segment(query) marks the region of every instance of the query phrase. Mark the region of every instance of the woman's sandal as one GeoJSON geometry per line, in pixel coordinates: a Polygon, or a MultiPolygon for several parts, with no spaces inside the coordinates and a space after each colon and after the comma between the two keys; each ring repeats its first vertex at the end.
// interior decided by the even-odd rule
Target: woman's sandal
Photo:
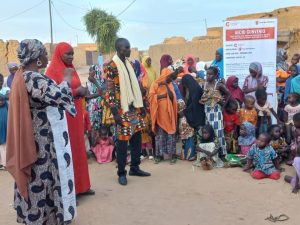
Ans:
{"type": "Polygon", "coordinates": [[[177,160],[178,159],[174,158],[172,160],[171,158],[170,164],[172,165],[176,164],[177,160]]]}

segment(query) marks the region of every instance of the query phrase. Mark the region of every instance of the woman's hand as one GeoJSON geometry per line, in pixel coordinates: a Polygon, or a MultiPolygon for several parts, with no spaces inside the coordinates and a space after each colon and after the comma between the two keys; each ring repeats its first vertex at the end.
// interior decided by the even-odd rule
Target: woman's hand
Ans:
{"type": "Polygon", "coordinates": [[[84,97],[88,94],[88,90],[87,87],[79,86],[76,90],[76,96],[83,97],[84,97]]]}

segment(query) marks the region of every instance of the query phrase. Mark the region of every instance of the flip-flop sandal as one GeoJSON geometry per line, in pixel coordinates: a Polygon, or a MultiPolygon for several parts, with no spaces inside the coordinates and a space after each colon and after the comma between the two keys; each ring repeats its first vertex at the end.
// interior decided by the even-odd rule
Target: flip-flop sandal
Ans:
{"type": "Polygon", "coordinates": [[[177,160],[178,159],[171,159],[170,164],[172,165],[176,164],[177,160]]]}
{"type": "Polygon", "coordinates": [[[282,214],[277,217],[273,217],[273,216],[274,215],[270,214],[271,215],[264,220],[267,220],[274,223],[279,222],[287,221],[289,218],[287,215],[283,214],[282,214]]]}

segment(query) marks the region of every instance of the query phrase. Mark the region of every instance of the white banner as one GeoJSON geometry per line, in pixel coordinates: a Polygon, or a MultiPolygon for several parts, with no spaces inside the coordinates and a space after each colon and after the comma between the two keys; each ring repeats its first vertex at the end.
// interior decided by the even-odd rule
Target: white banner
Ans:
{"type": "Polygon", "coordinates": [[[225,79],[230,76],[234,75],[238,77],[241,89],[245,80],[245,79],[249,74],[249,65],[253,62],[261,62],[263,69],[263,75],[268,76],[269,80],[267,87],[268,100],[276,111],[277,107],[276,82],[276,61],[277,39],[277,19],[256,19],[252,20],[226,21],[223,28],[224,58],[224,73],[225,79]]]}

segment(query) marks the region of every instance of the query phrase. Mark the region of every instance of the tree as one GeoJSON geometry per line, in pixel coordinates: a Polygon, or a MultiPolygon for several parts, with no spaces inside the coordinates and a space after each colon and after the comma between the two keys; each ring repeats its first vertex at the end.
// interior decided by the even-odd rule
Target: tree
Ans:
{"type": "Polygon", "coordinates": [[[96,41],[98,48],[99,52],[103,54],[108,54],[114,51],[114,45],[115,41],[118,37],[117,34],[120,29],[121,25],[119,21],[114,15],[110,14],[109,15],[106,11],[99,9],[92,9],[91,11],[87,12],[87,14],[83,17],[86,27],[86,29],[90,36],[96,41]]]}

